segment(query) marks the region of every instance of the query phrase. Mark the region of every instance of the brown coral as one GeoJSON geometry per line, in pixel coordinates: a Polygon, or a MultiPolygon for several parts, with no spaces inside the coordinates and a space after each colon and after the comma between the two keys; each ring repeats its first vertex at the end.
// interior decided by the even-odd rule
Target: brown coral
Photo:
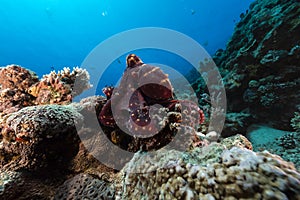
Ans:
{"type": "Polygon", "coordinates": [[[79,139],[77,135],[75,124],[79,124],[82,120],[82,116],[70,107],[55,105],[47,105],[45,106],[32,106],[24,108],[7,116],[4,122],[4,127],[1,132],[1,135],[3,139],[1,147],[2,152],[1,159],[2,166],[5,164],[4,168],[12,170],[23,169],[38,171],[42,169],[50,169],[55,170],[66,167],[69,160],[75,156],[78,150],[79,139]]]}
{"type": "Polygon", "coordinates": [[[73,97],[80,94],[85,90],[90,88],[91,86],[89,83],[89,75],[87,71],[81,68],[75,67],[71,73],[70,68],[65,68],[57,73],[53,71],[49,74],[44,76],[40,81],[29,88],[28,91],[32,96],[36,97],[35,102],[36,105],[53,104],[67,104],[71,102],[73,97]]]}
{"type": "Polygon", "coordinates": [[[16,65],[9,65],[0,69],[0,79],[1,89],[16,89],[22,91],[24,91],[32,85],[38,81],[36,74],[20,66],[16,65]]]}
{"type": "Polygon", "coordinates": [[[32,97],[26,91],[29,87],[36,83],[38,80],[37,76],[32,72],[20,66],[16,65],[9,65],[0,69],[0,83],[1,87],[0,94],[0,111],[4,114],[10,113],[19,110],[19,109],[27,106],[32,105],[32,97]]]}

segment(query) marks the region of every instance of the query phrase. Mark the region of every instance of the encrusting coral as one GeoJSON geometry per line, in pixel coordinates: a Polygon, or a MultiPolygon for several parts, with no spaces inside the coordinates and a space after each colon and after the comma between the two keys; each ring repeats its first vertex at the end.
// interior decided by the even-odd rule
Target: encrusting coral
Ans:
{"type": "Polygon", "coordinates": [[[235,147],[228,149],[223,146],[221,141],[221,144],[213,143],[199,151],[198,148],[190,152],[179,152],[174,150],[170,151],[160,150],[153,153],[137,153],[131,161],[122,169],[123,179],[120,190],[117,194],[120,199],[202,199],[208,200],[213,199],[217,200],[230,199],[272,199],[276,200],[289,199],[300,199],[300,175],[291,163],[286,162],[279,157],[266,152],[256,153],[245,148],[235,147]]]}
{"type": "Polygon", "coordinates": [[[64,182],[63,185],[58,188],[54,198],[56,200],[78,199],[99,199],[112,200],[114,199],[115,191],[111,186],[111,185],[103,180],[101,180],[88,174],[79,174],[64,182]]]}
{"type": "Polygon", "coordinates": [[[34,178],[28,173],[12,171],[5,171],[1,170],[0,173],[0,198],[4,200],[15,200],[20,199],[24,200],[29,199],[50,199],[49,197],[54,195],[56,193],[52,192],[57,188],[55,188],[55,184],[47,185],[44,183],[48,181],[44,179],[42,181],[38,178],[34,178]]]}
{"type": "Polygon", "coordinates": [[[43,106],[31,106],[22,109],[5,117],[3,127],[4,127],[1,131],[1,136],[2,140],[1,147],[2,152],[1,161],[3,168],[11,170],[26,169],[34,171],[40,171],[44,169],[51,170],[56,170],[65,167],[68,163],[76,154],[78,150],[79,139],[75,125],[81,123],[83,119],[81,114],[80,114],[70,106],[50,105],[43,106]]]}
{"type": "Polygon", "coordinates": [[[22,91],[23,91],[27,90],[30,86],[38,81],[38,79],[35,73],[22,67],[18,65],[9,65],[0,69],[0,78],[1,89],[16,89],[22,91]]]}

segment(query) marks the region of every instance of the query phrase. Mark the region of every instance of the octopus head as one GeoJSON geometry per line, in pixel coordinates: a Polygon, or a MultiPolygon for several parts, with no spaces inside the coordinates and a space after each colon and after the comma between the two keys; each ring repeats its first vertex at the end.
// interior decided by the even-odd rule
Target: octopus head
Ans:
{"type": "Polygon", "coordinates": [[[133,54],[129,54],[126,58],[127,69],[128,68],[133,68],[141,65],[144,64],[143,62],[137,55],[133,54]]]}

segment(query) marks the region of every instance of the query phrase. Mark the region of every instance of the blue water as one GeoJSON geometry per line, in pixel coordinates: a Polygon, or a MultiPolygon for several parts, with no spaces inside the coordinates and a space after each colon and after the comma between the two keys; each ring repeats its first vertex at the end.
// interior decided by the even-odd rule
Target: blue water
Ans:
{"type": "MultiPolygon", "coordinates": [[[[241,13],[247,10],[252,0],[230,0],[226,1],[214,0],[207,1],[201,0],[160,0],[142,1],[132,0],[122,1],[100,0],[0,0],[0,66],[14,63],[35,71],[40,77],[52,70],[59,70],[66,66],[72,67],[80,66],[88,54],[101,42],[114,35],[126,30],[143,27],[162,27],[178,31],[187,35],[201,44],[211,56],[218,48],[225,48],[226,43],[232,34],[241,13]]],[[[179,69],[186,65],[186,61],[171,55],[165,52],[146,50],[139,50],[145,61],[156,61],[179,69]]],[[[119,70],[108,71],[102,83],[113,84],[120,77],[125,67],[124,55],[112,63],[120,66],[119,70]]],[[[96,66],[85,66],[90,71],[96,66]]],[[[113,46],[106,51],[116,51],[113,46]]]]}

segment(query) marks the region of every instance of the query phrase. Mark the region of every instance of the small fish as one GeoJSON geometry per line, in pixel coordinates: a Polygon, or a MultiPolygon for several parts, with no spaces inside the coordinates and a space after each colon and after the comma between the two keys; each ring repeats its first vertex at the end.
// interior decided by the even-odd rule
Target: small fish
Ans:
{"type": "Polygon", "coordinates": [[[207,44],[209,44],[207,40],[205,42],[204,40],[203,46],[205,46],[205,47],[209,45],[207,44]]]}
{"type": "Polygon", "coordinates": [[[121,63],[120,59],[119,58],[117,61],[120,65],[121,63]]]}
{"type": "Polygon", "coordinates": [[[104,17],[108,15],[108,12],[106,11],[104,11],[100,14],[104,17]]]}
{"type": "Polygon", "coordinates": [[[53,12],[51,8],[50,7],[46,7],[45,10],[46,15],[50,18],[53,14],[53,12]]]}
{"type": "Polygon", "coordinates": [[[193,15],[197,12],[195,10],[191,9],[191,14],[193,15]]]}

